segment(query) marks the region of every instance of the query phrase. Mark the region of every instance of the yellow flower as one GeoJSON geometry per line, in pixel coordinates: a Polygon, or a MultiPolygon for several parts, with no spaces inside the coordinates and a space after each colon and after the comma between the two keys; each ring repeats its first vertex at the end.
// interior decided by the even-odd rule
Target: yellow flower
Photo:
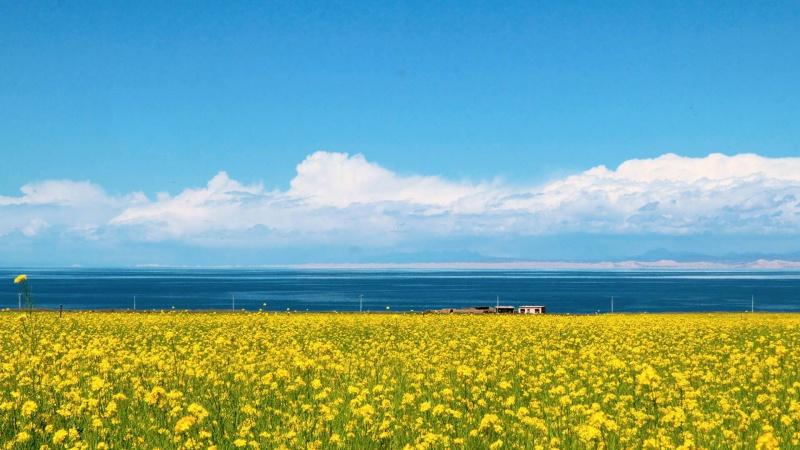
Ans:
{"type": "Polygon", "coordinates": [[[90,383],[90,387],[92,391],[98,391],[102,389],[106,384],[105,380],[99,377],[95,376],[91,379],[90,383]]]}
{"type": "Polygon", "coordinates": [[[175,433],[183,433],[189,430],[197,421],[197,417],[189,415],[191,416],[186,416],[178,420],[175,426],[175,433]]]}
{"type": "Polygon", "coordinates": [[[14,280],[14,284],[19,284],[27,280],[27,275],[23,274],[19,274],[21,275],[16,276],[14,280]]]}
{"type": "Polygon", "coordinates": [[[68,432],[64,429],[60,429],[53,434],[52,442],[57,445],[63,443],[68,436],[68,432]]]}
{"type": "Polygon", "coordinates": [[[165,389],[158,386],[152,388],[150,392],[145,395],[145,400],[148,404],[153,405],[163,401],[167,394],[165,389]]]}
{"type": "Polygon", "coordinates": [[[594,426],[590,425],[582,425],[577,428],[577,433],[580,439],[585,443],[589,443],[597,439],[598,440],[602,438],[602,434],[600,429],[594,426]]]}
{"type": "Polygon", "coordinates": [[[780,448],[780,444],[776,437],[770,432],[762,434],[757,440],[756,445],[756,450],[772,450],[780,448]]]}
{"type": "Polygon", "coordinates": [[[109,448],[181,448],[195,450],[219,448],[348,449],[383,440],[384,447],[415,450],[489,448],[516,448],[532,442],[531,449],[572,447],[623,448],[732,448],[740,442],[761,449],[800,448],[800,375],[789,369],[800,356],[800,314],[724,314],[556,316],[527,316],[380,314],[238,314],[178,311],[146,314],[78,312],[63,320],[0,312],[0,418],[16,417],[18,428],[6,428],[0,449],[82,449],[107,443],[109,448]],[[31,323],[36,323],[35,352],[27,345],[31,323]]]}
{"type": "Polygon", "coordinates": [[[646,365],[643,371],[636,376],[637,383],[643,386],[647,386],[656,385],[660,381],[660,377],[654,369],[650,366],[646,365]]]}
{"type": "Polygon", "coordinates": [[[25,431],[22,431],[17,434],[16,439],[17,442],[22,443],[27,442],[31,437],[29,433],[25,431]]]}
{"type": "Polygon", "coordinates": [[[498,432],[502,431],[499,418],[496,414],[485,414],[481,420],[479,428],[482,431],[489,429],[493,429],[498,432]]]}
{"type": "Polygon", "coordinates": [[[21,414],[25,417],[29,417],[35,413],[38,409],[38,405],[34,402],[29,400],[25,402],[24,402],[21,409],[21,414]]]}
{"type": "Polygon", "coordinates": [[[200,405],[196,403],[191,403],[187,409],[189,413],[193,415],[200,421],[204,420],[208,416],[208,412],[205,408],[200,405]]]}

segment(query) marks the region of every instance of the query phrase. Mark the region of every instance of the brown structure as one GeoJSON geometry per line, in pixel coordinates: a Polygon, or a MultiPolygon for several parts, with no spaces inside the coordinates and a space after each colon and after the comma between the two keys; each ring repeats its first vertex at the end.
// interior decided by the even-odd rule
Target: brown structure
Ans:
{"type": "Polygon", "coordinates": [[[514,306],[508,306],[498,305],[496,306],[479,306],[463,308],[447,308],[427,311],[431,313],[448,314],[512,314],[516,313],[525,314],[545,314],[545,306],[522,306],[516,310],[514,306]]]}
{"type": "Polygon", "coordinates": [[[539,305],[533,305],[535,306],[528,305],[520,306],[518,310],[519,314],[545,314],[545,306],[539,305]]]}
{"type": "Polygon", "coordinates": [[[478,307],[458,308],[447,308],[436,310],[430,311],[434,313],[455,314],[481,314],[494,313],[493,308],[486,306],[476,306],[478,307]]]}

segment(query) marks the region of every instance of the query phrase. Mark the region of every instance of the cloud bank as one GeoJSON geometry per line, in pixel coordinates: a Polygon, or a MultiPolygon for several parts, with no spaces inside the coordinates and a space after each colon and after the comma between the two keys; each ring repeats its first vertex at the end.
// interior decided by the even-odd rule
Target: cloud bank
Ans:
{"type": "Polygon", "coordinates": [[[447,237],[502,237],[555,235],[573,233],[628,235],[655,234],[668,236],[712,234],[800,235],[800,158],[770,158],[752,154],[727,155],[713,154],[697,159],[668,153],[657,158],[627,160],[613,170],[601,165],[564,178],[538,184],[512,185],[498,179],[478,182],[450,180],[434,175],[401,175],[366,159],[363,155],[318,151],[299,163],[288,189],[268,189],[262,183],[246,184],[221,171],[203,187],[187,188],[174,194],[162,193],[151,199],[138,192],[114,197],[90,181],[48,180],[24,185],[19,196],[0,196],[0,236],[17,235],[29,240],[37,238],[107,240],[122,242],[177,242],[201,246],[312,246],[329,244],[389,247],[412,241],[433,241],[447,237]]]}

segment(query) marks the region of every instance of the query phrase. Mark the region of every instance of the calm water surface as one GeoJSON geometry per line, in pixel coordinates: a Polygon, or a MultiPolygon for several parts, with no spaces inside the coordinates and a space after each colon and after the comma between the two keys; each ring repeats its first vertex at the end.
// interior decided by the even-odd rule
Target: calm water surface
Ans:
{"type": "MultiPolygon", "coordinates": [[[[359,296],[363,295],[363,310],[421,311],[425,309],[495,304],[497,295],[503,305],[542,304],[555,313],[588,313],[609,311],[612,295],[616,312],[709,311],[741,311],[750,309],[751,295],[755,297],[755,309],[763,311],[800,311],[800,272],[698,272],[564,271],[463,271],[353,270],[129,269],[60,269],[56,270],[26,270],[32,284],[36,306],[48,308],[83,309],[131,309],[135,295],[137,309],[230,309],[234,297],[236,309],[263,310],[358,311],[359,296]]],[[[11,279],[19,272],[0,268],[0,301],[0,308],[16,308],[18,304],[17,290],[11,279]]]]}

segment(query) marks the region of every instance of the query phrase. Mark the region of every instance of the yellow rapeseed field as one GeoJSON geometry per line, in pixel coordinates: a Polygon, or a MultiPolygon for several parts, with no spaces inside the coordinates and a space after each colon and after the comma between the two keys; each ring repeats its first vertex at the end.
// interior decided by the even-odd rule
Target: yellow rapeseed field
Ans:
{"type": "Polygon", "coordinates": [[[0,313],[0,445],[9,448],[203,448],[384,448],[787,448],[800,446],[800,315],[736,314],[564,316],[464,316],[393,314],[157,313],[66,313],[36,312],[32,314],[0,313]]]}

